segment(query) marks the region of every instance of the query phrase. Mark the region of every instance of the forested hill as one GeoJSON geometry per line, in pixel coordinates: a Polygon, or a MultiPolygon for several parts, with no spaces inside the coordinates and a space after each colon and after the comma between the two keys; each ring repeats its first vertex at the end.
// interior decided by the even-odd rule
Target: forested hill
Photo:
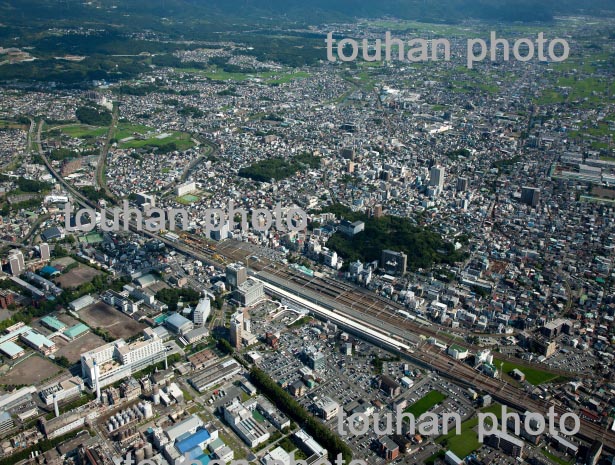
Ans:
{"type": "Polygon", "coordinates": [[[94,0],[90,2],[79,0],[22,0],[16,1],[0,0],[0,33],[3,28],[18,27],[31,27],[41,21],[56,20],[61,22],[80,20],[83,24],[102,23],[157,29],[181,24],[185,27],[193,23],[229,30],[241,24],[270,21],[284,19],[290,22],[309,23],[321,23],[358,18],[382,17],[388,15],[400,18],[437,22],[456,22],[469,19],[508,21],[548,21],[557,15],[587,14],[604,16],[615,14],[615,0],[593,0],[589,3],[576,0],[382,0],[377,2],[372,0],[114,0],[94,0]]]}

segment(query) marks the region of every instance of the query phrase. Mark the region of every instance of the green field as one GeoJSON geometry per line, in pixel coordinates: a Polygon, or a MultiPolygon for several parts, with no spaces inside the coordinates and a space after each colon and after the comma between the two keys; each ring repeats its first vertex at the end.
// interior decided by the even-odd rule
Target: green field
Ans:
{"type": "Polygon", "coordinates": [[[176,69],[176,72],[183,73],[197,74],[216,81],[228,81],[241,82],[250,79],[260,79],[267,84],[281,84],[290,82],[296,79],[303,79],[309,77],[309,73],[302,71],[288,72],[290,71],[268,71],[251,73],[231,72],[227,72],[216,67],[205,70],[194,68],[186,68],[176,69]]]}
{"type": "Polygon", "coordinates": [[[143,140],[139,139],[132,140],[119,144],[120,148],[145,148],[149,149],[157,147],[158,148],[166,147],[170,144],[175,144],[176,148],[173,150],[187,150],[195,145],[189,134],[176,131],[170,131],[168,137],[160,138],[160,134],[157,134],[149,138],[143,140]]]}
{"type": "Polygon", "coordinates": [[[5,129],[21,129],[26,130],[28,129],[28,125],[22,124],[17,122],[5,120],[0,120],[0,128],[5,129]]]}
{"type": "Polygon", "coordinates": [[[177,198],[177,201],[181,204],[185,205],[189,205],[200,200],[200,198],[194,195],[190,194],[185,195],[177,198]]]}
{"type": "Polygon", "coordinates": [[[61,132],[73,138],[95,138],[104,136],[107,133],[108,129],[107,127],[100,127],[78,124],[73,125],[63,126],[59,127],[61,132]]]}
{"type": "Polygon", "coordinates": [[[432,409],[436,405],[440,403],[448,397],[446,395],[436,390],[432,390],[423,397],[413,404],[405,409],[404,412],[412,414],[416,418],[432,409]]]}
{"type": "MultiPolygon", "coordinates": [[[[461,458],[465,457],[482,446],[478,439],[478,434],[475,430],[478,424],[478,417],[476,416],[461,423],[461,434],[457,435],[454,429],[450,431],[447,435],[443,435],[436,439],[436,443],[451,450],[456,455],[461,458]]],[[[495,404],[487,408],[481,409],[481,413],[494,413],[498,419],[501,419],[501,404],[495,404]]]]}
{"type": "Polygon", "coordinates": [[[114,136],[115,139],[120,140],[133,136],[135,133],[139,134],[144,135],[150,132],[154,131],[154,129],[143,125],[133,124],[123,122],[118,124],[117,128],[115,129],[114,136]]]}
{"type": "Polygon", "coordinates": [[[310,77],[309,73],[302,71],[299,71],[291,73],[283,73],[282,75],[278,75],[272,78],[265,81],[268,84],[272,85],[288,83],[298,79],[304,79],[310,77]]]}
{"type": "Polygon", "coordinates": [[[497,359],[494,359],[494,364],[499,368],[501,363],[503,362],[502,369],[505,374],[509,373],[515,368],[524,373],[526,377],[526,381],[533,385],[538,385],[550,382],[559,377],[557,375],[544,370],[533,368],[528,368],[509,362],[497,359]]]}

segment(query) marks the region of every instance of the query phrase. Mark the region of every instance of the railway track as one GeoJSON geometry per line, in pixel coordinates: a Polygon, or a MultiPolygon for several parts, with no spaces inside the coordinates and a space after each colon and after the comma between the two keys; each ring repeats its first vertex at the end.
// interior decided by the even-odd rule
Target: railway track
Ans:
{"type": "MultiPolygon", "coordinates": [[[[272,263],[265,260],[253,264],[253,268],[257,271],[267,270],[276,273],[279,277],[332,300],[343,306],[361,306],[356,311],[365,313],[386,323],[417,334],[427,334],[442,338],[439,331],[401,319],[392,314],[372,309],[378,305],[382,309],[394,309],[404,308],[396,304],[343,283],[328,279],[312,278],[277,267],[273,268],[272,263]]],[[[526,392],[499,380],[487,377],[467,366],[454,361],[440,352],[434,352],[432,348],[424,346],[419,350],[403,354],[408,358],[434,370],[458,383],[478,388],[490,394],[498,401],[522,410],[529,410],[545,414],[552,405],[559,416],[569,411],[563,407],[547,400],[540,402],[534,399],[526,392]]],[[[189,236],[192,242],[188,245],[182,241],[172,241],[160,235],[137,229],[135,222],[130,222],[130,230],[150,238],[158,240],[186,255],[222,270],[222,266],[213,259],[217,253],[231,260],[243,260],[247,255],[239,256],[235,253],[227,253],[219,248],[215,251],[209,248],[202,240],[189,236]]],[[[579,436],[588,440],[601,439],[609,451],[615,451],[615,432],[582,418],[579,436]]],[[[75,199],[81,207],[95,208],[94,203],[85,197],[64,180],[51,165],[44,153],[40,139],[43,123],[40,121],[37,133],[37,142],[39,154],[50,172],[75,199]]],[[[454,342],[467,347],[469,345],[454,339],[454,342]]]]}

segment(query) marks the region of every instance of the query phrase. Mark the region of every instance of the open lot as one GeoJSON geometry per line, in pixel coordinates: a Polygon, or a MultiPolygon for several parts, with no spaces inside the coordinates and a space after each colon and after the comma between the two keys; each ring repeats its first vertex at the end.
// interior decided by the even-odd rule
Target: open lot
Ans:
{"type": "Polygon", "coordinates": [[[112,307],[103,302],[99,302],[84,309],[79,312],[79,316],[86,324],[92,328],[100,328],[107,331],[114,338],[128,338],[142,331],[146,326],[134,320],[112,307]]]}
{"type": "Polygon", "coordinates": [[[74,268],[65,274],[58,277],[55,281],[63,288],[74,288],[92,280],[96,276],[101,274],[101,272],[84,264],[79,264],[78,267],[74,268]]]}
{"type": "Polygon", "coordinates": [[[404,410],[406,413],[410,413],[417,418],[424,413],[432,409],[435,405],[440,403],[448,397],[446,395],[436,390],[432,390],[427,394],[416,402],[408,407],[404,410]]]}
{"type": "Polygon", "coordinates": [[[60,127],[60,130],[65,134],[71,137],[76,138],[92,138],[99,137],[105,135],[108,129],[105,127],[99,127],[80,124],[74,124],[60,127]]]}
{"type": "Polygon", "coordinates": [[[72,363],[78,362],[82,353],[86,352],[102,345],[105,343],[103,339],[90,332],[70,342],[66,341],[64,338],[59,337],[53,338],[58,348],[57,352],[55,354],[57,357],[64,356],[72,363]]]}
{"type": "Polygon", "coordinates": [[[497,360],[496,362],[498,367],[503,362],[502,371],[507,374],[514,369],[518,369],[524,373],[526,377],[527,382],[533,385],[538,385],[549,382],[554,380],[559,377],[556,375],[540,369],[524,367],[507,361],[497,360]]]}
{"type": "MultiPolygon", "coordinates": [[[[478,417],[474,417],[462,423],[460,435],[456,435],[454,430],[445,435],[439,437],[436,442],[452,451],[460,458],[464,458],[474,451],[480,448],[482,445],[478,440],[478,435],[477,431],[478,423],[478,417]]],[[[501,419],[501,404],[495,404],[481,410],[484,413],[494,413],[498,419],[501,419]]],[[[484,422],[490,424],[489,419],[484,422]]]]}
{"type": "Polygon", "coordinates": [[[36,354],[31,356],[22,362],[17,364],[14,368],[2,376],[2,384],[9,385],[23,385],[38,384],[58,374],[64,370],[50,361],[36,354]]]}
{"type": "Polygon", "coordinates": [[[163,147],[169,144],[175,144],[176,148],[173,150],[185,150],[194,146],[194,142],[189,134],[177,131],[172,131],[168,133],[158,134],[154,134],[144,139],[135,139],[123,142],[119,144],[121,148],[145,148],[147,149],[163,147]]]}

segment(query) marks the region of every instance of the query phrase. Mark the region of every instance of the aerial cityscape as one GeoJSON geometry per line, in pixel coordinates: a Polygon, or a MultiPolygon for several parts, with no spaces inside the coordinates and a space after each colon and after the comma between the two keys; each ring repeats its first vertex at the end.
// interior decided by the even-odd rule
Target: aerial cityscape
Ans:
{"type": "Polygon", "coordinates": [[[592,2],[445,0],[304,0],[154,0],[24,0],[0,5],[0,465],[317,465],[537,465],[615,465],[615,1],[592,2]]]}

